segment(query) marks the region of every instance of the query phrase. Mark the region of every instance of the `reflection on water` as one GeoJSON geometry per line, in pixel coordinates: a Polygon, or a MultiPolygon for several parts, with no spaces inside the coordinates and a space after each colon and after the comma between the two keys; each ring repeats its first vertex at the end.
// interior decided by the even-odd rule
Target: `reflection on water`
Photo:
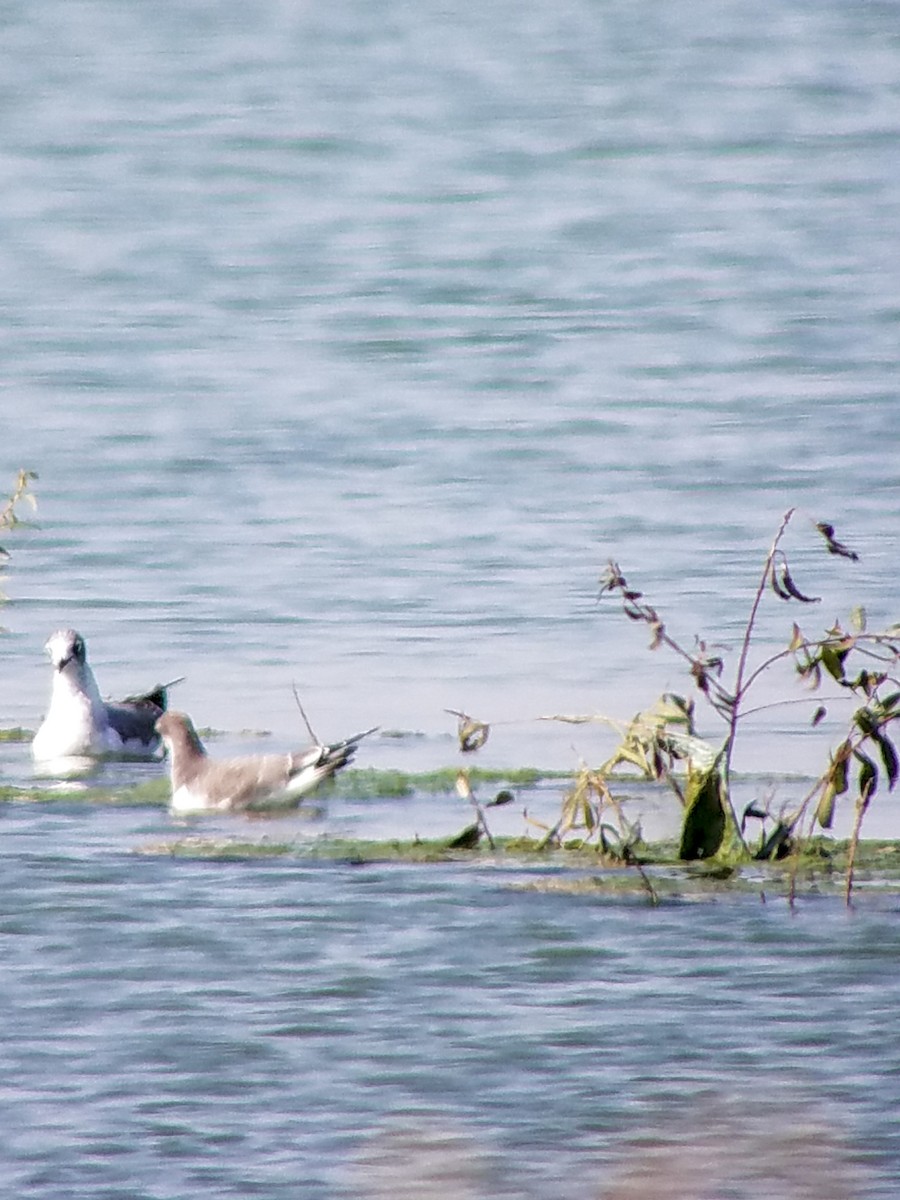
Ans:
{"type": "Polygon", "coordinates": [[[72,784],[90,779],[103,769],[95,757],[76,755],[68,755],[54,758],[46,758],[33,762],[33,772],[36,780],[63,781],[72,784]]]}
{"type": "Polygon", "coordinates": [[[840,1126],[820,1112],[816,1097],[800,1094],[789,1108],[782,1097],[732,1096],[711,1096],[702,1106],[688,1106],[673,1123],[664,1122],[632,1139],[624,1162],[615,1170],[616,1182],[600,1193],[602,1200],[720,1200],[724,1195],[735,1200],[853,1200],[866,1192],[866,1176],[851,1160],[850,1149],[840,1135],[840,1126]]]}
{"type": "Polygon", "coordinates": [[[897,1182],[900,1063],[894,1025],[900,994],[896,898],[868,891],[850,914],[837,899],[806,897],[792,914],[783,899],[721,894],[664,898],[659,906],[589,890],[535,889],[535,866],[478,864],[368,865],[280,860],[193,861],[132,852],[174,834],[164,811],[53,804],[4,807],[1,1000],[10,1105],[0,1177],[7,1192],[37,1200],[134,1192],[168,1200],[200,1192],[325,1200],[383,1194],[432,1186],[475,1196],[506,1195],[535,1200],[610,1200],[653,1187],[670,1200],[690,1196],[684,1175],[700,1162],[723,1196],[797,1199],[814,1179],[827,1199],[894,1200],[897,1182]],[[850,1166],[859,1158],[868,1168],[855,1191],[850,1166]]]}
{"type": "Polygon", "coordinates": [[[434,1118],[430,1123],[412,1115],[403,1125],[384,1129],[368,1141],[353,1173],[358,1194],[374,1200],[415,1200],[418,1196],[428,1200],[480,1200],[484,1197],[507,1194],[491,1169],[488,1156],[480,1147],[476,1139],[469,1137],[453,1123],[434,1118]]]}
{"type": "MultiPolygon", "coordinates": [[[[858,1200],[874,1180],[851,1158],[851,1150],[833,1121],[825,1120],[814,1097],[798,1097],[791,1107],[778,1100],[724,1094],[707,1097],[702,1104],[689,1103],[674,1122],[663,1116],[658,1123],[626,1136],[623,1147],[607,1157],[606,1165],[591,1164],[588,1150],[577,1179],[559,1179],[559,1195],[575,1195],[592,1200],[774,1200],[858,1200]]],[[[511,1185],[483,1141],[454,1122],[410,1114],[402,1123],[387,1127],[370,1138],[353,1171],[357,1195],[372,1200],[484,1200],[490,1197],[522,1197],[528,1193],[511,1185]]]]}

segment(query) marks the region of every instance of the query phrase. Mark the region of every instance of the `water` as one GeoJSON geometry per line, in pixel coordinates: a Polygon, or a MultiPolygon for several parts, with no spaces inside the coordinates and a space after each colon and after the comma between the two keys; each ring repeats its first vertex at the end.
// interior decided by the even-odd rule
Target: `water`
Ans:
{"type": "MultiPolygon", "coordinates": [[[[813,1130],[816,1156],[803,1195],[829,1195],[823,1171],[865,1170],[866,1189],[837,1195],[895,1195],[899,1061],[893,1027],[898,991],[896,899],[847,917],[836,902],[810,902],[792,917],[783,902],[672,903],[655,910],[638,901],[606,901],[528,891],[536,876],[524,870],[193,862],[132,856],[126,848],[158,837],[163,814],[59,810],[33,815],[12,807],[3,823],[4,1058],[10,1081],[3,1183],[8,1195],[169,1197],[190,1195],[353,1196],[377,1194],[365,1164],[394,1129],[413,1139],[454,1138],[458,1173],[480,1162],[492,1181],[465,1195],[598,1196],[658,1140],[695,1144],[693,1172],[702,1161],[710,1112],[738,1126],[709,1155],[721,1167],[742,1155],[768,1160],[785,1131],[773,1122],[760,1137],[753,1122],[783,1107],[799,1155],[813,1130]]],[[[726,1194],[782,1195],[771,1181],[764,1190],[726,1194]]]]}
{"type": "MultiPolygon", "coordinates": [[[[615,739],[604,728],[535,722],[541,714],[597,712],[625,719],[685,676],[595,592],[604,562],[614,556],[688,646],[697,633],[734,651],[764,552],[784,511],[799,508],[787,544],[797,582],[824,601],[812,610],[766,605],[758,654],[784,646],[795,617],[811,632],[863,602],[873,628],[896,619],[900,205],[900,40],[890,4],[702,4],[428,5],[15,3],[0,13],[0,479],[23,466],[39,471],[40,526],[11,539],[0,678],[0,724],[36,727],[49,694],[42,642],[60,624],[82,630],[103,691],[118,695],[184,673],[177,705],[246,746],[241,730],[271,730],[265,745],[288,746],[299,736],[293,681],[323,738],[373,725],[418,736],[373,739],[360,762],[416,770],[455,763],[453,706],[495,724],[479,763],[567,768],[606,757],[615,739]],[[826,556],[809,522],[827,519],[861,555],[858,565],[826,556]]],[[[423,1162],[433,1113],[498,1161],[489,1191],[558,1196],[557,1162],[573,1197],[603,1191],[596,1172],[629,1137],[664,1135],[671,1110],[711,1086],[672,1055],[661,991],[685,947],[678,1031],[691,1031],[714,965],[717,1022],[699,1028],[727,1091],[755,1112],[781,1085],[758,1090],[749,1066],[760,1063],[846,1118],[850,1144],[876,1165],[867,1194],[895,1194],[897,1147],[889,1128],[892,913],[842,918],[824,902],[798,922],[750,902],[663,912],[511,891],[490,871],[189,865],[134,858],[134,845],[171,828],[164,814],[11,805],[3,817],[12,995],[4,1056],[28,1082],[6,1168],[16,1195],[360,1194],[350,1170],[392,1114],[418,1113],[423,1162]],[[568,998],[528,965],[555,941],[574,946],[569,982],[586,1006],[587,1046],[554,1043],[568,998]],[[610,954],[627,960],[649,1035],[645,1060],[602,991],[610,954]],[[280,1036],[299,1006],[315,1030],[280,1036]],[[493,1013],[494,1027],[466,1026],[462,1012],[493,1013]]],[[[739,756],[749,794],[797,795],[789,774],[816,774],[848,711],[835,706],[815,732],[788,707],[750,721],[739,756]]],[[[388,828],[410,815],[352,805],[322,818],[337,828],[388,828]]],[[[415,822],[423,837],[459,825],[457,810],[416,797],[415,822]]],[[[2,782],[30,782],[27,747],[0,745],[2,782]]],[[[897,835],[891,803],[879,796],[872,829],[897,835]]],[[[145,775],[131,768],[106,775],[111,791],[145,775]]],[[[797,694],[783,677],[760,700],[797,694]]]]}

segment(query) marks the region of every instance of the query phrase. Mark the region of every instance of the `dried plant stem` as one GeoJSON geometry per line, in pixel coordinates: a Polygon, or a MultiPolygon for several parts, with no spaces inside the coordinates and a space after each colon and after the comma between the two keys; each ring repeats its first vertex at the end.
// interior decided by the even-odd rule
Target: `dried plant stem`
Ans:
{"type": "Polygon", "coordinates": [[[845,902],[848,908],[852,903],[852,894],[855,870],[855,863],[863,819],[868,806],[872,789],[866,789],[865,793],[859,796],[856,803],[856,813],[848,851],[848,857],[845,893],[845,902]]]}
{"type": "Polygon", "coordinates": [[[653,906],[658,906],[660,902],[659,896],[648,875],[641,864],[627,846],[625,849],[625,862],[630,866],[635,868],[648,895],[650,902],[653,906]]]}
{"type": "MultiPolygon", "coordinates": [[[[791,507],[784,515],[770,547],[753,601],[745,628],[738,663],[733,694],[734,702],[729,718],[729,732],[726,740],[725,765],[725,774],[726,782],[730,779],[732,757],[738,724],[742,716],[741,703],[746,689],[759,672],[755,672],[745,684],[745,676],[752,638],[758,614],[770,575],[772,564],[795,509],[791,507]]],[[[784,656],[783,652],[772,661],[784,656]]]]}
{"type": "Polygon", "coordinates": [[[296,684],[292,682],[292,690],[296,704],[299,710],[300,714],[313,745],[318,746],[322,745],[312,728],[299,696],[296,684]]]}
{"type": "Polygon", "coordinates": [[[475,811],[477,825],[486,838],[492,851],[496,851],[496,844],[487,823],[483,807],[478,800],[473,791],[470,784],[468,771],[462,770],[457,774],[456,787],[458,795],[462,798],[469,801],[475,811]]]}
{"type": "Polygon", "coordinates": [[[17,506],[26,498],[34,508],[35,500],[29,490],[30,482],[38,477],[35,473],[21,468],[18,473],[16,484],[13,492],[8,498],[0,512],[0,529],[11,529],[21,522],[16,513],[17,506]]]}

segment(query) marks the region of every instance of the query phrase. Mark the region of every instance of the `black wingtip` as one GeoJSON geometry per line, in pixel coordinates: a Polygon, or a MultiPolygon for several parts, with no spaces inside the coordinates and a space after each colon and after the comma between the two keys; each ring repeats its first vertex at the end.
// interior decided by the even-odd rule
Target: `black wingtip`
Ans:
{"type": "Polygon", "coordinates": [[[365,731],[361,732],[346,740],[345,745],[351,745],[356,746],[365,738],[376,732],[380,729],[380,726],[375,726],[370,728],[365,731]]]}
{"type": "Polygon", "coordinates": [[[185,677],[181,676],[164,684],[157,685],[146,693],[126,697],[121,703],[140,707],[155,707],[162,712],[166,711],[168,704],[168,689],[183,681],[185,677]]]}

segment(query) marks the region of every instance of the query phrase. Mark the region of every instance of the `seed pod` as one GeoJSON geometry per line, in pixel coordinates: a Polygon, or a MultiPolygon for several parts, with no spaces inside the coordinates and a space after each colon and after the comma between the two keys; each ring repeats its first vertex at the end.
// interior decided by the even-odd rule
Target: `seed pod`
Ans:
{"type": "Polygon", "coordinates": [[[777,577],[775,564],[773,562],[770,572],[770,582],[772,589],[779,598],[786,600],[790,600],[790,595],[781,585],[777,577]]]}
{"type": "Polygon", "coordinates": [[[859,560],[859,555],[854,551],[836,539],[834,527],[830,524],[825,522],[816,523],[816,528],[826,541],[826,546],[829,553],[846,558],[854,562],[859,560]]]}
{"type": "Polygon", "coordinates": [[[821,597],[809,597],[800,592],[794,583],[791,576],[786,561],[781,566],[781,584],[785,591],[793,598],[804,603],[812,603],[821,601],[821,597]]]}

